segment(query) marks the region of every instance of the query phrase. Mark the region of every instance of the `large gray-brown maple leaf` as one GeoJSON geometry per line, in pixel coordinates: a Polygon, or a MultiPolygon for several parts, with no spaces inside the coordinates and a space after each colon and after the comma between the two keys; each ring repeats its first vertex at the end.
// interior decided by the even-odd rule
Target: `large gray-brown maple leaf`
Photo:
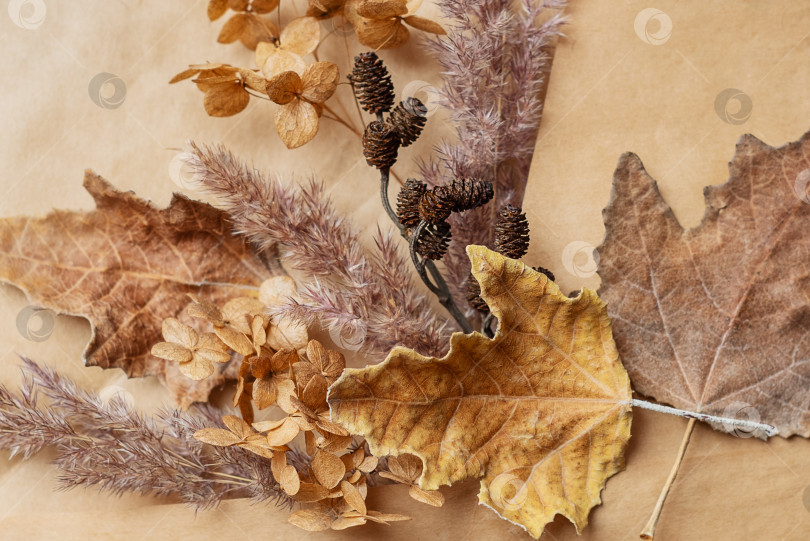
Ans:
{"type": "MultiPolygon", "coordinates": [[[[601,296],[608,304],[618,350],[637,391],[683,409],[726,417],[749,418],[776,426],[781,436],[810,436],[810,210],[808,184],[810,177],[810,132],[797,141],[775,149],[747,134],[741,138],[729,167],[730,177],[724,184],[705,188],[706,211],[700,226],[684,231],[636,154],[623,154],[616,169],[611,200],[604,212],[606,236],[598,251],[600,255],[601,296]]],[[[734,431],[733,425],[717,425],[718,430],[734,431]]]]}
{"type": "Polygon", "coordinates": [[[187,293],[196,293],[217,304],[255,290],[271,273],[243,238],[232,235],[224,212],[176,193],[167,209],[157,209],[132,193],[118,191],[100,177],[88,171],[83,185],[95,200],[96,209],[88,212],[54,211],[44,218],[16,217],[0,220],[0,280],[14,284],[24,290],[30,301],[58,312],[85,317],[90,321],[94,333],[84,352],[85,364],[105,368],[120,367],[130,376],[158,375],[168,386],[176,401],[185,407],[193,401],[205,401],[212,387],[222,382],[222,377],[213,377],[201,382],[193,382],[180,374],[175,365],[152,356],[150,350],[153,344],[162,341],[161,324],[165,318],[176,317],[189,324],[194,324],[184,311],[190,302],[187,293]]]}

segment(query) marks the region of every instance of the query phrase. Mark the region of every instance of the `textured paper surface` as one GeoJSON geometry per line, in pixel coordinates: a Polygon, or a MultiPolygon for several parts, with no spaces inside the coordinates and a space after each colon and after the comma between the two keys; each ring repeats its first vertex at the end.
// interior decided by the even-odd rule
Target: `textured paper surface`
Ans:
{"type": "MultiPolygon", "coordinates": [[[[561,259],[563,248],[573,240],[597,245],[603,233],[600,211],[606,203],[612,174],[621,151],[635,150],[660,182],[664,195],[687,226],[696,224],[702,212],[701,186],[723,181],[735,140],[743,131],[778,145],[796,138],[810,126],[809,13],[788,2],[755,3],[719,2],[711,9],[663,1],[655,6],[672,18],[672,35],[661,45],[645,44],[634,32],[634,17],[650,5],[643,3],[574,2],[568,40],[559,47],[527,197],[535,247],[527,259],[552,267],[564,290],[598,285],[598,277],[579,277],[566,271],[561,259]],[[714,109],[715,96],[725,88],[740,88],[752,97],[752,115],[740,126],[721,122],[714,109]]],[[[0,160],[0,215],[45,214],[51,208],[89,209],[93,203],[80,186],[84,168],[93,168],[118,187],[132,189],[164,206],[172,190],[187,187],[172,182],[168,166],[189,137],[201,142],[221,141],[258,166],[283,173],[317,174],[360,228],[387,223],[376,196],[376,173],[363,164],[356,136],[327,120],[312,146],[287,152],[274,132],[271,110],[265,102],[250,103],[252,114],[210,119],[202,109],[202,95],[190,84],[169,87],[166,82],[189,63],[210,60],[251,66],[252,54],[240,46],[215,43],[222,22],[208,23],[204,1],[161,2],[158,0],[91,2],[90,0],[7,1],[10,14],[0,11],[5,82],[0,117],[4,120],[0,160]],[[90,84],[101,72],[119,77],[127,89],[122,103],[114,108],[104,108],[90,84]]],[[[376,526],[312,535],[286,524],[286,511],[235,500],[217,510],[196,513],[185,505],[147,497],[111,497],[91,489],[54,493],[56,474],[46,453],[27,462],[0,456],[0,529],[3,539],[529,539],[523,531],[476,504],[477,482],[444,489],[449,501],[440,511],[411,501],[400,487],[383,487],[370,491],[374,509],[410,514],[415,520],[382,528],[376,526]]],[[[680,477],[660,521],[659,539],[805,539],[810,528],[810,445],[800,438],[769,443],[727,437],[702,426],[697,427],[680,477]]],[[[580,538],[569,523],[558,518],[544,539],[634,540],[644,523],[668,472],[685,425],[680,419],[635,411],[626,471],[612,478],[580,538]]],[[[19,380],[16,352],[55,366],[92,390],[130,393],[139,407],[148,410],[161,406],[167,394],[153,379],[124,381],[122,372],[81,367],[80,354],[89,339],[89,327],[82,319],[56,317],[46,340],[34,341],[23,336],[16,321],[29,304],[14,287],[0,286],[0,381],[13,385],[19,380]]],[[[384,53],[399,91],[437,83],[417,46],[384,53]]],[[[402,179],[416,171],[411,159],[426,152],[447,129],[436,114],[427,126],[430,134],[403,152],[396,168],[402,179]]],[[[322,58],[345,56],[343,42],[333,35],[324,46],[322,58]]],[[[113,79],[102,91],[109,107],[119,99],[113,79]]],[[[357,119],[344,86],[339,91],[351,119],[357,119]]]]}

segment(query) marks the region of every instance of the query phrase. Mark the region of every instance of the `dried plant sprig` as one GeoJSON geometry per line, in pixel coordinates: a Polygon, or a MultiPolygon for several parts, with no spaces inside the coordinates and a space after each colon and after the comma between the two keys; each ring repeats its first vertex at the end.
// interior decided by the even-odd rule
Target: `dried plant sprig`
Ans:
{"type": "Polygon", "coordinates": [[[406,345],[426,354],[441,355],[445,351],[450,328],[434,316],[425,298],[415,288],[408,269],[394,247],[378,238],[378,246],[386,248],[372,256],[363,249],[356,231],[334,209],[317,182],[301,187],[286,187],[278,180],[269,180],[261,173],[247,166],[222,147],[193,147],[186,159],[202,186],[218,197],[222,206],[231,215],[236,231],[248,237],[261,252],[282,247],[289,256],[290,265],[309,276],[301,291],[302,302],[292,302],[279,309],[277,313],[301,318],[308,323],[320,322],[339,335],[347,329],[362,331],[362,347],[367,352],[387,351],[396,345],[406,345]],[[388,287],[393,280],[399,287],[388,287]]]}
{"type": "MultiPolygon", "coordinates": [[[[382,204],[388,216],[400,231],[401,235],[408,240],[411,259],[421,279],[428,289],[437,296],[438,301],[444,306],[465,333],[472,332],[472,327],[456,304],[443,277],[433,261],[442,257],[446,252],[450,237],[450,227],[443,223],[453,208],[458,206],[457,195],[448,186],[438,187],[422,194],[417,205],[420,219],[411,230],[402,224],[398,214],[393,211],[388,196],[388,188],[390,177],[390,167],[394,161],[383,150],[383,145],[368,136],[370,127],[379,132],[378,126],[388,126],[392,132],[397,134],[397,147],[401,141],[397,124],[407,121],[402,117],[392,123],[392,118],[385,119],[382,110],[376,112],[377,119],[369,124],[363,139],[364,151],[369,165],[377,166],[380,171],[380,193],[382,204]],[[420,242],[420,236],[423,232],[427,235],[425,240],[420,242]]],[[[393,102],[393,88],[387,75],[387,69],[373,52],[357,58],[358,67],[365,65],[377,75],[367,78],[363,93],[370,96],[379,94],[388,96],[385,103],[393,102]]],[[[421,131],[421,124],[417,130],[400,126],[408,138],[415,139],[421,131]]],[[[420,102],[412,100],[405,105],[415,105],[420,102]]],[[[389,6],[397,4],[392,1],[384,5],[389,6]]]]}
{"type": "Polygon", "coordinates": [[[447,178],[479,177],[492,179],[495,190],[494,205],[449,218],[455,237],[443,261],[453,293],[460,298],[465,297],[469,268],[465,247],[470,244],[493,245],[495,210],[509,203],[520,205],[524,192],[542,109],[543,91],[551,61],[550,49],[565,21],[557,12],[549,17],[549,12],[560,10],[567,4],[563,1],[521,0],[519,12],[510,0],[440,0],[438,5],[448,22],[446,36],[430,42],[428,47],[442,66],[444,84],[440,90],[441,102],[449,111],[457,132],[457,142],[444,141],[439,147],[440,158],[420,163],[422,175],[429,185],[439,185],[447,178]]]}
{"type": "Polygon", "coordinates": [[[74,381],[23,357],[23,382],[17,394],[0,385],[0,447],[27,458],[46,447],[55,447],[57,454],[55,462],[60,471],[59,486],[64,489],[80,486],[92,486],[118,494],[129,492],[177,497],[199,508],[215,506],[225,498],[251,496],[257,500],[271,500],[283,505],[292,503],[272,477],[269,461],[241,449],[209,451],[191,437],[196,428],[217,423],[207,408],[200,408],[193,413],[165,412],[154,418],[143,417],[118,395],[105,402],[97,395],[82,389],[74,381]]]}

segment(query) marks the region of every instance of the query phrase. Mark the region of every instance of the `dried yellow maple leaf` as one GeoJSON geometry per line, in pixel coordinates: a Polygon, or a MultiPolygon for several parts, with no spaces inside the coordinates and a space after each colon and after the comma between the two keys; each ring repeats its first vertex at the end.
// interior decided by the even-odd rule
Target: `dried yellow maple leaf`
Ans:
{"type": "Polygon", "coordinates": [[[375,456],[409,453],[420,457],[424,465],[419,485],[427,491],[468,478],[481,478],[479,501],[495,510],[499,515],[526,528],[536,538],[557,513],[568,517],[580,532],[587,522],[590,509],[599,503],[606,480],[624,467],[624,449],[631,433],[631,392],[629,379],[618,358],[605,305],[592,290],[584,289],[576,298],[568,298],[542,274],[480,246],[468,246],[473,275],[481,285],[481,295],[501,324],[493,340],[478,333],[452,335],[450,352],[442,359],[426,358],[407,348],[395,347],[382,364],[361,369],[347,369],[329,391],[332,419],[356,434],[363,434],[375,456]]]}

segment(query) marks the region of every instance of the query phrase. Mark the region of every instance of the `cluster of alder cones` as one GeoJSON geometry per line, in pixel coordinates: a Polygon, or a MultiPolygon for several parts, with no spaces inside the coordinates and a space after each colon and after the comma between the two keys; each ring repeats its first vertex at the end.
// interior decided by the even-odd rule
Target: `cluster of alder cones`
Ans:
{"type": "Polygon", "coordinates": [[[387,68],[375,52],[366,52],[356,56],[352,71],[348,76],[358,102],[362,109],[371,114],[376,115],[376,120],[370,122],[366,127],[362,138],[363,152],[368,164],[382,170],[390,169],[396,161],[399,147],[408,147],[419,137],[427,119],[427,109],[421,101],[411,96],[394,107],[395,99],[394,86],[387,68]]]}
{"type": "MultiPolygon", "coordinates": [[[[411,145],[419,136],[426,122],[427,108],[417,99],[411,97],[394,107],[395,95],[390,75],[382,60],[373,51],[356,56],[353,69],[349,76],[358,102],[364,110],[378,117],[367,125],[363,137],[363,152],[367,163],[386,173],[396,161],[399,147],[411,145]]],[[[494,189],[490,180],[475,178],[462,178],[429,188],[423,180],[407,179],[397,198],[397,218],[408,237],[416,236],[413,249],[426,260],[439,260],[447,253],[452,234],[448,219],[452,213],[474,210],[490,202],[494,196],[494,189]]],[[[514,259],[520,259],[527,253],[529,245],[529,225],[525,214],[520,207],[507,204],[499,213],[495,228],[495,250],[502,255],[514,259]]],[[[468,303],[482,314],[490,310],[480,296],[480,286],[471,274],[468,281],[468,303]]],[[[554,280],[553,273],[541,267],[534,268],[554,280]]]]}
{"type": "MultiPolygon", "coordinates": [[[[429,189],[425,182],[415,179],[408,179],[397,197],[397,213],[400,222],[412,235],[419,226],[415,249],[423,258],[434,260],[441,259],[446,252],[451,238],[451,228],[447,220],[451,213],[475,209],[489,202],[493,196],[493,186],[488,180],[463,178],[454,180],[449,183],[429,189]]],[[[499,213],[495,228],[495,251],[509,258],[519,260],[527,253],[530,241],[528,220],[521,208],[508,204],[499,213]]],[[[488,313],[490,309],[480,296],[480,286],[471,273],[468,280],[467,300],[471,307],[482,313],[488,313]]],[[[554,275],[548,270],[541,267],[534,267],[538,270],[554,281],[554,275]]]]}
{"type": "Polygon", "coordinates": [[[164,342],[156,344],[152,351],[155,356],[180,363],[181,372],[194,379],[204,379],[214,373],[213,363],[226,363],[236,354],[240,356],[234,405],[239,407],[241,417],[227,415],[222,418],[225,428],[204,428],[194,434],[199,441],[216,446],[238,446],[269,460],[274,479],[289,498],[304,507],[291,514],[289,522],[307,530],[344,529],[371,521],[382,523],[410,519],[405,515],[385,513],[368,509],[365,503],[370,479],[384,478],[409,486],[412,498],[434,506],[442,506],[444,499],[438,491],[423,491],[417,484],[422,468],[421,460],[409,454],[382,461],[369,454],[363,441],[357,442],[345,428],[331,421],[326,399],[329,386],[335,382],[346,366],[342,353],[326,349],[319,341],[309,339],[306,327],[293,321],[276,321],[265,315],[267,308],[296,297],[295,284],[291,278],[283,276],[267,280],[260,289],[260,298],[238,297],[220,307],[194,296],[187,313],[209,323],[214,330],[201,334],[173,317],[164,321],[164,342]],[[276,419],[257,421],[253,411],[272,408],[276,419]],[[302,433],[306,454],[304,458],[290,446],[302,433]],[[287,460],[290,452],[295,453],[295,460],[287,460]]]}
{"type": "Polygon", "coordinates": [[[325,2],[310,2],[306,15],[290,20],[281,31],[267,15],[279,7],[279,0],[211,0],[208,7],[208,16],[212,21],[222,17],[229,9],[236,13],[224,24],[218,38],[221,43],[240,41],[246,47],[255,51],[256,70],[219,63],[196,64],[176,75],[169,83],[174,83],[194,77],[193,81],[204,94],[204,107],[209,116],[226,117],[239,113],[247,107],[252,96],[270,100],[278,105],[274,119],[278,134],[288,148],[297,148],[312,140],[318,132],[320,118],[326,110],[332,117],[348,127],[349,123],[326,105],[336,90],[339,79],[337,64],[318,61],[308,65],[304,58],[314,54],[322,40],[320,20],[341,16],[354,28],[360,42],[374,49],[396,47],[405,43],[409,36],[402,22],[424,31],[443,35],[444,31],[437,23],[410,14],[418,7],[418,3],[406,4],[405,0],[332,0],[325,2]]]}

